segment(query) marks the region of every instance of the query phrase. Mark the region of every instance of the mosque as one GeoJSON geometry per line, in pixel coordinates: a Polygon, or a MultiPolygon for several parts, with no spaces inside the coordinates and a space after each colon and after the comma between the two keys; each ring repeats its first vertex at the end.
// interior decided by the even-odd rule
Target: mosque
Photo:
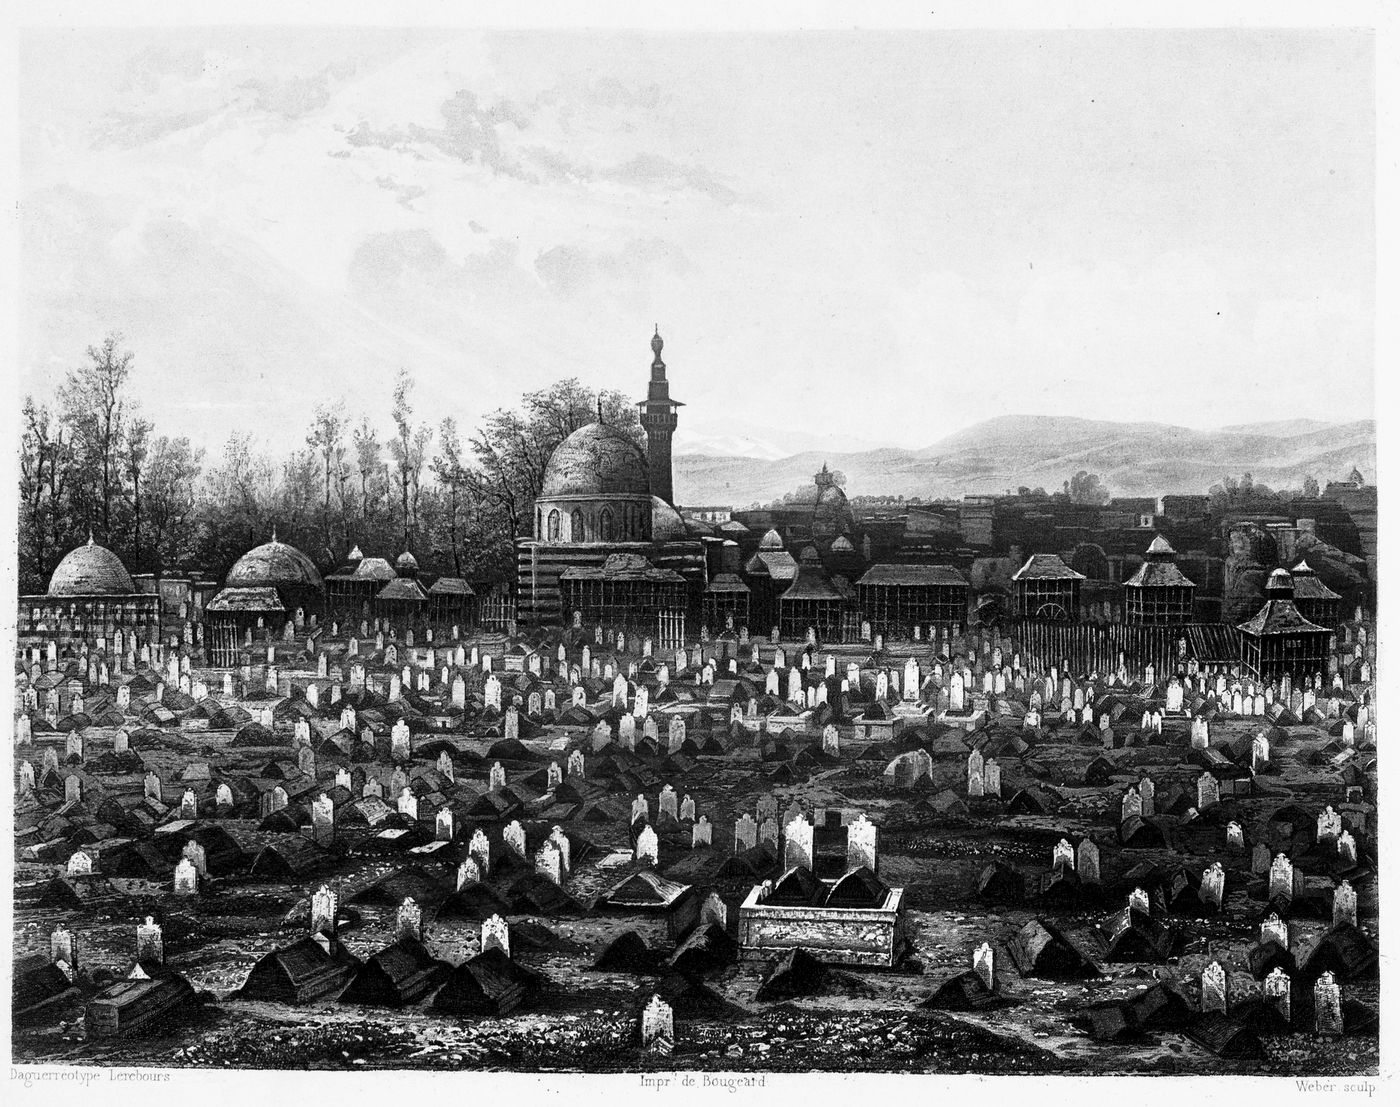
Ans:
{"type": "MultiPolygon", "coordinates": [[[[670,396],[659,332],[651,339],[653,358],[647,398],[639,403],[645,450],[623,429],[598,420],[571,433],[555,450],[548,463],[534,513],[534,536],[517,541],[517,614],[522,625],[601,625],[655,636],[658,645],[684,639],[687,619],[694,637],[709,577],[723,568],[723,541],[707,525],[685,521],[673,503],[671,444],[681,403],[670,396]]],[[[734,564],[737,570],[737,546],[730,542],[734,564]]]]}

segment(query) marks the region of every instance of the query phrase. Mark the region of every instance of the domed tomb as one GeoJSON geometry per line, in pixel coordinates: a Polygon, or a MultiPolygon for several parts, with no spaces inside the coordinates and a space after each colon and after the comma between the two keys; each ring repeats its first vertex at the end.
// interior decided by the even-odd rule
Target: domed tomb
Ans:
{"type": "Polygon", "coordinates": [[[50,579],[48,594],[52,596],[129,595],[137,592],[133,580],[115,553],[103,546],[97,545],[90,535],[87,543],[72,550],[59,562],[50,579]]]}
{"type": "Polygon", "coordinates": [[[556,448],[547,466],[536,508],[535,537],[550,543],[591,543],[651,540],[653,505],[646,459],[640,446],[621,429],[597,421],[572,433],[556,448]]]}

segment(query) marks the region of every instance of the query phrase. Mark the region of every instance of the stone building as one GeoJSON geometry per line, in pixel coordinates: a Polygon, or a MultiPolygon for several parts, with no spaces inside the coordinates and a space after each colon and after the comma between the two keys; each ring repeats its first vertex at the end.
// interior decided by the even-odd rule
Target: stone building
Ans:
{"type": "Polygon", "coordinates": [[[1192,621],[1195,584],[1185,576],[1175,562],[1176,552],[1169,542],[1159,533],[1148,547],[1145,561],[1123,587],[1124,620],[1128,625],[1145,626],[1182,626],[1192,621]]]}
{"type": "Polygon", "coordinates": [[[642,420],[649,436],[647,452],[623,429],[598,420],[573,432],[555,449],[547,464],[534,512],[534,536],[517,542],[517,609],[520,622],[527,625],[568,625],[582,609],[565,601],[566,587],[575,603],[586,598],[591,610],[612,612],[628,626],[642,631],[637,612],[620,599],[640,589],[647,591],[649,612],[675,610],[681,622],[647,628],[650,633],[669,638],[682,627],[684,618],[697,619],[708,570],[704,545],[670,502],[670,434],[674,431],[677,402],[669,398],[659,335],[652,340],[655,356],[648,399],[642,403],[642,420]],[[673,576],[681,581],[682,600],[677,608],[672,599],[673,576]],[[668,496],[654,495],[653,479],[668,496]],[[622,573],[608,584],[608,573],[622,573]]]}
{"type": "Polygon", "coordinates": [[[53,641],[60,646],[98,639],[112,639],[117,632],[148,642],[159,635],[162,609],[160,595],[140,592],[116,553],[96,543],[90,535],[87,543],[69,552],[54,569],[46,595],[20,597],[17,637],[21,645],[53,641]]]}
{"type": "Polygon", "coordinates": [[[319,573],[309,557],[293,546],[280,542],[274,532],[271,540],[240,557],[225,577],[225,586],[206,607],[206,644],[211,664],[219,668],[238,664],[238,655],[250,634],[255,637],[278,633],[288,620],[301,625],[325,611],[325,586],[319,573]]]}
{"type": "Polygon", "coordinates": [[[1293,578],[1287,570],[1280,568],[1273,571],[1268,580],[1264,605],[1253,618],[1238,627],[1240,637],[1241,667],[1245,674],[1261,680],[1272,680],[1286,675],[1298,682],[1327,672],[1331,631],[1304,618],[1295,604],[1293,578]]]}

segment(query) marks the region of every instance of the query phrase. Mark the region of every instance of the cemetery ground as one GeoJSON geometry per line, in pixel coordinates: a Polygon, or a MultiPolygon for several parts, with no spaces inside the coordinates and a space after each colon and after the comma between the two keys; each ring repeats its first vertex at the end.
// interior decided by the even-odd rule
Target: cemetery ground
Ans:
{"type": "MultiPolygon", "coordinates": [[[[768,1003],[757,997],[770,963],[744,959],[706,975],[702,987],[674,996],[675,1052],[653,1057],[638,1050],[637,1016],[650,995],[669,986],[664,973],[597,971],[592,962],[622,932],[634,930],[656,951],[671,948],[659,918],[596,912],[591,903],[639,866],[627,824],[563,820],[566,831],[587,846],[562,886],[579,907],[547,914],[511,914],[512,956],[545,978],[535,1001],[509,1016],[461,1018],[435,1013],[424,1001],[398,1010],[322,1001],[295,1007],[236,995],[255,959],[306,934],[305,898],[318,884],[333,884],[353,913],[340,935],[350,952],[367,957],[394,939],[396,904],[359,893],[409,865],[451,890],[460,847],[448,863],[392,852],[336,851],[305,878],[278,880],[216,874],[196,896],[174,896],[170,882],[113,877],[116,899],[74,908],[39,906],[36,898],[65,867],[21,858],[16,865],[16,949],[45,949],[55,925],[80,933],[84,988],[40,1021],[14,1029],[16,1062],[262,1068],[399,1068],[594,1071],[697,1069],[716,1071],[871,1071],[1325,1075],[1375,1073],[1379,1059],[1375,1036],[1263,1035],[1264,1060],[1234,1061],[1217,1056],[1177,1031],[1152,1031],[1130,1040],[1095,1041],[1070,1021],[1084,1004],[1127,997],[1160,977],[1198,993],[1201,971],[1214,960],[1236,970],[1256,940],[1265,902],[1247,850],[1226,849],[1224,824],[1238,821],[1250,844],[1271,841],[1270,813],[1283,802],[1338,803],[1337,772],[1317,755],[1333,738],[1321,725],[1276,729],[1271,767],[1254,791],[1205,810],[1170,849],[1120,849],[1118,807],[1124,789],[1149,775],[1160,798],[1194,793],[1201,768],[1187,760],[1179,722],[1169,740],[1110,750],[1084,741],[1072,727],[1049,731],[1020,758],[1002,754],[1002,796],[1030,787],[1052,789],[1062,802],[1056,811],[1010,816],[999,802],[966,798],[966,749],[933,753],[934,776],[903,788],[884,773],[886,759],[857,760],[868,739],[847,738],[836,760],[787,772],[731,738],[725,755],[693,757],[681,773],[660,764],[643,779],[653,815],[664,784],[691,798],[713,826],[713,845],[691,849],[688,831],[662,829],[658,872],[674,880],[717,888],[727,907],[729,932],[752,882],[714,877],[733,850],[734,821],[769,796],[779,808],[859,810],[880,826],[879,876],[906,893],[909,953],[895,970],[837,969],[814,993],[768,1003]],[[1091,958],[1102,947],[1098,927],[1121,901],[1116,890],[1130,868],[1153,862],[1226,868],[1226,895],[1219,915],[1169,920],[1181,937],[1176,955],[1159,964],[1105,964],[1094,980],[1059,981],[1019,975],[1005,951],[1019,928],[1037,917],[1051,918],[1091,958]],[[90,1040],[81,1018],[85,1000],[131,966],[133,925],[148,913],[163,922],[166,960],[210,1000],[187,1022],[142,1036],[90,1040]],[[1087,839],[1099,844],[1104,899],[1065,905],[987,903],[975,894],[980,873],[996,861],[1031,875],[1048,872],[1056,841],[1087,839]],[[985,1012],[940,1012],[919,1006],[986,941],[995,950],[998,985],[1009,1005],[985,1012]],[[1107,783],[1085,785],[1085,768],[1102,755],[1114,764],[1107,783]],[[934,803],[952,792],[960,805],[934,803]]],[[[234,730],[210,731],[188,721],[141,742],[142,772],[102,776],[109,791],[140,792],[145,771],[155,771],[178,804],[180,774],[192,763],[208,763],[222,779],[256,778],[274,761],[296,761],[292,746],[234,746],[234,730]]],[[[437,957],[456,963],[480,951],[480,919],[439,915],[426,903],[427,942],[437,957]]],[[[507,770],[517,782],[580,744],[591,760],[587,729],[548,727],[523,741],[533,758],[507,770]]],[[[209,820],[234,835],[245,856],[289,837],[248,818],[209,820]]],[[[443,736],[457,751],[484,759],[498,735],[471,725],[443,736]]],[[[1258,718],[1212,722],[1212,745],[1258,733],[1258,718]]],[[[1376,937],[1375,883],[1358,880],[1358,914],[1376,937]]],[[[1296,940],[1306,943],[1326,929],[1326,919],[1289,921],[1296,940]]],[[[1349,983],[1346,998],[1379,1008],[1378,985],[1349,983]]],[[[90,750],[110,749],[115,729],[92,727],[83,735],[90,750]]],[[[1019,733],[1009,720],[995,720],[970,743],[1019,733]]],[[[487,771],[473,767],[457,780],[487,792],[487,771]]],[[[317,777],[328,787],[336,766],[322,762],[317,777]]],[[[35,733],[35,744],[59,744],[65,736],[35,733]]],[[[255,712],[265,700],[233,700],[255,712]]]]}

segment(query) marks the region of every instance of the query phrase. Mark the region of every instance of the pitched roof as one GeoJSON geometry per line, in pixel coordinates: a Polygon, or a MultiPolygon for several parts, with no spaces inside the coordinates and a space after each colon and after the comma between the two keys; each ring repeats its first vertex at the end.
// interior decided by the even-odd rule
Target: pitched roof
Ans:
{"type": "Polygon", "coordinates": [[[878,564],[871,567],[856,583],[861,586],[877,585],[898,586],[944,586],[966,588],[968,583],[957,570],[947,565],[878,564]]]}
{"type": "Polygon", "coordinates": [[[772,580],[792,580],[796,575],[798,566],[796,561],[786,550],[762,548],[746,564],[745,571],[751,573],[766,573],[772,580]]]}
{"type": "Polygon", "coordinates": [[[1270,636],[1310,632],[1326,634],[1330,632],[1304,618],[1291,598],[1269,599],[1254,617],[1238,627],[1240,632],[1254,636],[1270,636]]]}
{"type": "Polygon", "coordinates": [[[428,596],[445,595],[464,595],[469,596],[476,594],[468,582],[460,578],[452,577],[440,577],[428,590],[428,596]]]}
{"type": "Polygon", "coordinates": [[[375,598],[379,601],[392,601],[421,603],[426,602],[427,597],[422,588],[415,579],[407,578],[397,578],[388,582],[375,598]]]}
{"type": "Polygon", "coordinates": [[[1013,581],[1040,579],[1085,580],[1085,576],[1072,569],[1056,554],[1034,554],[1026,562],[1012,577],[1013,581]]]}
{"type": "Polygon", "coordinates": [[[1195,584],[1185,576],[1174,562],[1167,560],[1149,560],[1142,563],[1134,575],[1124,583],[1124,587],[1157,587],[1170,586],[1194,588],[1195,584]]]}
{"type": "Polygon", "coordinates": [[[285,612],[285,608],[273,587],[225,587],[206,606],[207,612],[285,612]]]}
{"type": "Polygon", "coordinates": [[[587,567],[573,566],[560,573],[561,580],[601,580],[644,581],[656,583],[684,583],[684,578],[672,570],[657,568],[644,555],[631,553],[615,553],[609,555],[602,567],[587,567]]]}

